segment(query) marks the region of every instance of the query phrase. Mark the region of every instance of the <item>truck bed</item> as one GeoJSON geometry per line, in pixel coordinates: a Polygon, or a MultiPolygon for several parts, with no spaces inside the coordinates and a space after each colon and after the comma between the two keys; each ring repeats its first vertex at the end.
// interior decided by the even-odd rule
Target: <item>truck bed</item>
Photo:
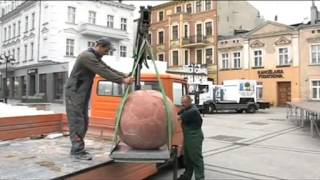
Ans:
{"type": "Polygon", "coordinates": [[[91,125],[85,139],[86,143],[86,148],[93,156],[93,160],[89,161],[81,161],[73,158],[69,155],[70,151],[70,145],[69,137],[63,136],[52,139],[45,138],[37,139],[33,138],[59,133],[66,132],[67,123],[65,114],[52,114],[48,115],[21,116],[17,117],[0,117],[0,179],[77,179],[144,179],[156,173],[157,169],[156,163],[117,163],[109,158],[109,153],[111,144],[109,133],[102,133],[110,131],[110,127],[101,125],[91,125]]]}
{"type": "Polygon", "coordinates": [[[109,153],[111,142],[106,140],[90,138],[86,138],[86,148],[93,156],[93,160],[89,161],[79,160],[73,158],[69,155],[70,151],[70,144],[69,137],[62,137],[52,139],[32,139],[28,138],[4,141],[1,142],[0,147],[0,163],[1,161],[0,175],[1,179],[23,179],[27,178],[38,179],[53,179],[63,177],[69,174],[77,173],[86,169],[110,162],[109,153]]]}

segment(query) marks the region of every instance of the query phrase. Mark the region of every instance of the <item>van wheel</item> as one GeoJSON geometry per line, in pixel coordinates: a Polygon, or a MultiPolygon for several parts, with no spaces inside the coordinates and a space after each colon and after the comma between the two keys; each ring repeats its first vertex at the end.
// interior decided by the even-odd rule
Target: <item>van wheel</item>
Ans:
{"type": "Polygon", "coordinates": [[[213,114],[215,110],[215,106],[212,104],[211,103],[208,107],[208,112],[209,114],[213,114]]]}
{"type": "Polygon", "coordinates": [[[249,105],[246,111],[248,113],[255,113],[256,111],[256,106],[254,105],[249,105]]]}
{"type": "Polygon", "coordinates": [[[238,113],[242,113],[243,111],[243,109],[236,109],[237,114],[238,113]]]}

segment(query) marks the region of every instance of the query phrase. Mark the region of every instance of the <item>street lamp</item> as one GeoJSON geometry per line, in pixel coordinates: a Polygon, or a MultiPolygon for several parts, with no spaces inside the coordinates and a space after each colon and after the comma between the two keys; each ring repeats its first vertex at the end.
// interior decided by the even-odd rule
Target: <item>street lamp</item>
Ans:
{"type": "Polygon", "coordinates": [[[4,88],[4,102],[7,103],[8,93],[7,83],[8,71],[8,63],[12,64],[12,66],[15,60],[12,56],[4,54],[3,54],[1,55],[0,56],[0,65],[3,64],[5,64],[5,73],[4,88]]]}
{"type": "Polygon", "coordinates": [[[195,64],[193,63],[189,65],[188,64],[189,71],[192,72],[193,82],[195,82],[194,75],[195,77],[196,72],[198,72],[199,67],[195,64]]]}

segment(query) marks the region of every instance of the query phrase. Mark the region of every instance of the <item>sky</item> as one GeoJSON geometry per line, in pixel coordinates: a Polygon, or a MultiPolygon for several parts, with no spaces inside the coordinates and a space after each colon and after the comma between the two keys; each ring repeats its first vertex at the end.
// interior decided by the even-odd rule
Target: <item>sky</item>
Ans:
{"type": "MultiPolygon", "coordinates": [[[[267,20],[274,20],[275,15],[279,16],[278,17],[278,22],[285,24],[290,24],[301,23],[304,19],[305,18],[310,19],[310,8],[312,4],[311,0],[307,1],[274,1],[276,0],[270,1],[266,1],[261,0],[257,1],[247,1],[250,3],[257,9],[259,10],[261,15],[267,20]]],[[[145,6],[149,5],[154,6],[168,1],[136,1],[130,0],[132,1],[123,1],[123,3],[128,4],[132,4],[136,6],[135,14],[135,18],[139,18],[139,13],[138,13],[140,5],[141,6],[145,6]]],[[[320,9],[320,2],[315,1],[316,6],[320,9]]]]}

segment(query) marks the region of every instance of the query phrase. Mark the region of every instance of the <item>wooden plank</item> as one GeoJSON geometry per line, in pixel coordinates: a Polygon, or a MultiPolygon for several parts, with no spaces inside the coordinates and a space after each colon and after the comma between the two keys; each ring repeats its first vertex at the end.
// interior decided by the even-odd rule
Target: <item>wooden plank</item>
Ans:
{"type": "Polygon", "coordinates": [[[102,177],[106,179],[144,179],[156,173],[157,169],[155,164],[140,164],[120,163],[110,163],[103,166],[86,171],[77,173],[69,177],[64,178],[70,180],[75,180],[98,179],[102,177]]]}
{"type": "Polygon", "coordinates": [[[30,128],[20,129],[13,130],[7,131],[0,131],[0,140],[8,140],[12,139],[23,138],[38,135],[50,133],[55,132],[59,132],[61,131],[61,127],[58,125],[49,125],[51,126],[46,126],[30,128]]]}
{"type": "Polygon", "coordinates": [[[22,124],[34,123],[43,122],[60,121],[62,120],[62,115],[60,114],[54,114],[50,115],[40,115],[28,116],[10,117],[0,118],[0,126],[8,126],[22,124]]]}
{"type": "Polygon", "coordinates": [[[17,130],[21,129],[36,128],[36,127],[40,128],[44,126],[57,126],[61,127],[61,122],[57,121],[52,121],[54,122],[49,122],[33,123],[23,124],[7,126],[0,126],[0,131],[4,131],[17,130]]]}

